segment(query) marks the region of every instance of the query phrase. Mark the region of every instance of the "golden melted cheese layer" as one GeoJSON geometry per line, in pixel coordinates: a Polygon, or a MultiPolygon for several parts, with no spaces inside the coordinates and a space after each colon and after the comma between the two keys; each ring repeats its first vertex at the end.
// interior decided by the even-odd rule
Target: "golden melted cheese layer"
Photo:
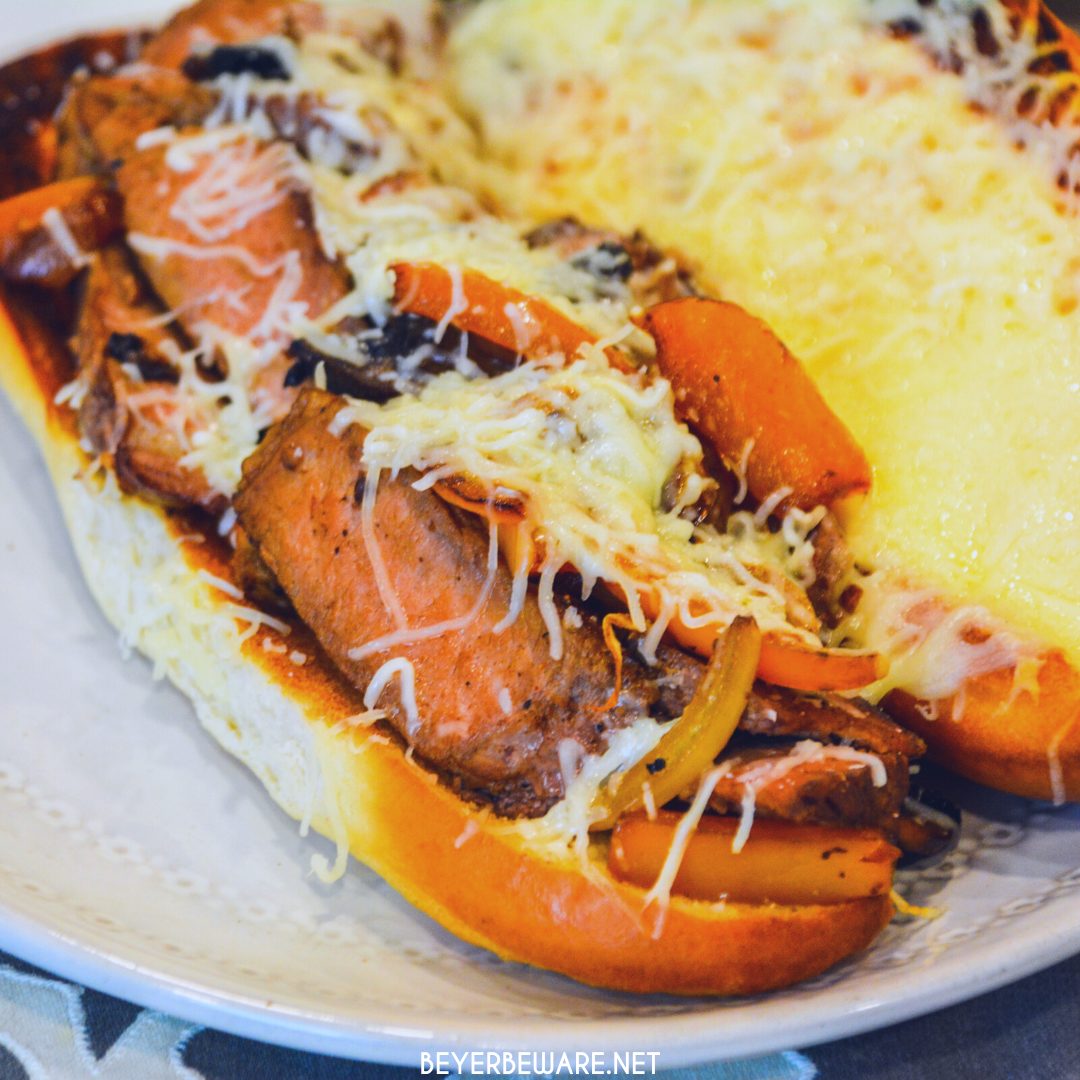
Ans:
{"type": "Polygon", "coordinates": [[[476,7],[452,33],[449,79],[460,106],[479,124],[489,162],[448,155],[462,182],[485,189],[512,211],[540,219],[568,212],[625,230],[638,226],[690,259],[706,289],[741,303],[768,321],[802,359],[874,463],[874,493],[851,513],[850,537],[859,559],[988,609],[1013,624],[1080,657],[1080,535],[1075,494],[1080,488],[1080,231],[1060,205],[1044,155],[1017,152],[1006,123],[969,107],[970,82],[936,68],[917,44],[892,39],[869,19],[875,8],[850,0],[685,0],[521,1],[476,7]]]}

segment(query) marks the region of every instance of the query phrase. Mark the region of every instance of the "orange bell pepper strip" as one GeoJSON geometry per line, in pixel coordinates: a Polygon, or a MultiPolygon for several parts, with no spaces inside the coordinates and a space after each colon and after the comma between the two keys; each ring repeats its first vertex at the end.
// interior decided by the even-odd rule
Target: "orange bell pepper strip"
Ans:
{"type": "MultiPolygon", "coordinates": [[[[691,836],[673,885],[673,894],[706,901],[728,900],[752,903],[807,904],[831,903],[888,894],[892,887],[893,866],[901,853],[874,830],[838,828],[764,820],[755,822],[747,841],[739,853],[732,852],[732,843],[739,826],[739,819],[705,816],[691,836]]],[[[663,810],[651,821],[639,811],[622,818],[613,831],[607,864],[615,879],[650,889],[658,878],[673,842],[680,814],[663,810]]]]}
{"type": "Polygon", "coordinates": [[[509,489],[490,489],[475,477],[460,473],[435,482],[434,489],[446,502],[482,517],[491,524],[512,526],[522,522],[526,513],[526,496],[509,489]]]}
{"type": "Polygon", "coordinates": [[[434,484],[433,489],[445,502],[478,516],[497,529],[498,544],[507,565],[514,574],[522,570],[530,574],[539,572],[543,560],[542,541],[534,536],[524,523],[526,512],[526,498],[521,493],[507,489],[488,490],[477,478],[464,474],[456,474],[434,484]]]}
{"type": "MultiPolygon", "coordinates": [[[[762,636],[756,677],[773,685],[806,692],[844,691],[861,689],[883,678],[888,668],[886,658],[875,652],[844,649],[814,648],[795,638],[771,633],[762,636]]],[[[538,572],[543,561],[543,539],[531,536],[521,528],[525,509],[518,495],[500,500],[487,496],[471,478],[453,477],[435,484],[434,489],[444,500],[497,526],[500,549],[508,566],[516,572],[526,565],[530,573],[538,572]]],[[[685,649],[707,660],[712,657],[717,640],[723,636],[727,628],[717,624],[686,626],[676,612],[669,621],[666,635],[685,649]]],[[[647,619],[656,619],[661,605],[657,593],[645,587],[637,596],[647,619]]],[[[626,604],[625,593],[616,583],[605,583],[606,591],[619,603],[626,604]]]]}
{"type": "MultiPolygon", "coordinates": [[[[504,285],[476,271],[465,269],[451,271],[432,263],[400,263],[390,267],[395,276],[394,306],[397,310],[427,317],[438,323],[447,318],[451,325],[528,359],[538,359],[561,352],[569,362],[583,345],[596,343],[596,337],[546,302],[504,285]]],[[[616,349],[608,348],[605,353],[613,363],[624,370],[630,366],[616,349]]]]}
{"type": "Polygon", "coordinates": [[[808,692],[843,691],[861,689],[883,678],[887,672],[888,664],[884,657],[875,652],[843,649],[810,648],[800,642],[777,635],[767,635],[763,638],[757,673],[759,679],[777,686],[808,692]]]}
{"type": "Polygon", "coordinates": [[[791,491],[778,508],[797,506],[807,511],[820,504],[827,505],[852,492],[867,491],[872,475],[864,454],[840,420],[832,412],[801,365],[766,324],[732,303],[689,297],[659,304],[645,314],[642,325],[656,339],[658,367],[672,384],[680,414],[702,434],[729,468],[736,469],[750,447],[744,466],[748,491],[760,501],[786,487],[791,491]]]}
{"type": "MultiPolygon", "coordinates": [[[[813,648],[799,639],[770,632],[762,637],[757,673],[759,679],[777,686],[808,692],[842,691],[860,689],[884,677],[887,669],[886,659],[877,653],[844,649],[813,648]]],[[[677,611],[668,624],[667,635],[685,649],[706,659],[711,658],[717,639],[725,633],[725,626],[714,624],[686,626],[677,611]]],[[[660,609],[659,596],[651,589],[643,589],[637,596],[647,619],[657,619],[660,609]]],[[[625,603],[625,596],[617,585],[607,585],[608,592],[625,603]]]]}
{"type": "Polygon", "coordinates": [[[122,229],[122,215],[119,197],[95,177],[80,177],[50,184],[12,197],[0,203],[0,277],[23,284],[36,284],[51,288],[64,287],[81,268],[49,228],[47,219],[51,210],[58,213],[72,240],[85,252],[97,250],[122,229]]]}

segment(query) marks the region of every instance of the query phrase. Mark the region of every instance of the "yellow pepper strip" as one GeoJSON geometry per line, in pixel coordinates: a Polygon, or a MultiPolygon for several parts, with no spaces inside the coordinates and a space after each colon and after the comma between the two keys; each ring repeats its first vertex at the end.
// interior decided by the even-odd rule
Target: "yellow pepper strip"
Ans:
{"type": "Polygon", "coordinates": [[[622,815],[642,805],[645,785],[649,785],[655,805],[660,807],[694,785],[711,766],[736,730],[754,680],[761,644],[761,633],[751,618],[738,617],[717,640],[712,655],[694,696],[680,717],[647,756],[624,772],[613,789],[600,793],[602,816],[590,827],[595,831],[611,829],[622,815]]]}

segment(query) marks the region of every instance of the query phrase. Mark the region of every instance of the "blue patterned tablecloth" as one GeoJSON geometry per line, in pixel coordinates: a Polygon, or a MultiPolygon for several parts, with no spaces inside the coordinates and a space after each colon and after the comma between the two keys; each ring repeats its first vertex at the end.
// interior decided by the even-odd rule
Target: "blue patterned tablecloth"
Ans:
{"type": "MultiPolygon", "coordinates": [[[[347,1061],[268,1046],[191,1024],[70,984],[0,953],[0,1080],[295,1080],[398,1080],[417,1075],[416,1071],[347,1061]]],[[[662,1074],[668,1080],[921,1080],[1080,1080],[1080,956],[1012,986],[939,1013],[874,1033],[813,1048],[741,1062],[713,1065],[662,1074]]]]}

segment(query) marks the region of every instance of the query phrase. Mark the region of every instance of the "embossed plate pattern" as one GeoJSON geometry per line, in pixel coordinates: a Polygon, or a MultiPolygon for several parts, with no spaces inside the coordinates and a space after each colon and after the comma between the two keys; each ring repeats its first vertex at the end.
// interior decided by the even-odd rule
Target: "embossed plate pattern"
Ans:
{"type": "MultiPolygon", "coordinates": [[[[502,963],[449,937],[359,866],[329,889],[308,874],[309,857],[322,841],[302,840],[254,780],[202,733],[184,699],[153,679],[145,661],[121,659],[115,638],[83,588],[44,471],[7,404],[0,406],[0,763],[0,947],[89,985],[217,1027],[295,1046],[395,1062],[413,1062],[422,1047],[657,1049],[668,1066],[797,1046],[882,1025],[985,991],[1080,949],[1080,813],[961,789],[960,798],[970,811],[961,846],[945,865],[904,883],[909,897],[948,909],[936,922],[896,921],[867,955],[795,990],[757,1000],[726,1003],[604,994],[546,974],[502,963]]],[[[87,26],[128,25],[155,10],[138,0],[54,0],[5,10],[5,51],[11,54],[87,26]]]]}

